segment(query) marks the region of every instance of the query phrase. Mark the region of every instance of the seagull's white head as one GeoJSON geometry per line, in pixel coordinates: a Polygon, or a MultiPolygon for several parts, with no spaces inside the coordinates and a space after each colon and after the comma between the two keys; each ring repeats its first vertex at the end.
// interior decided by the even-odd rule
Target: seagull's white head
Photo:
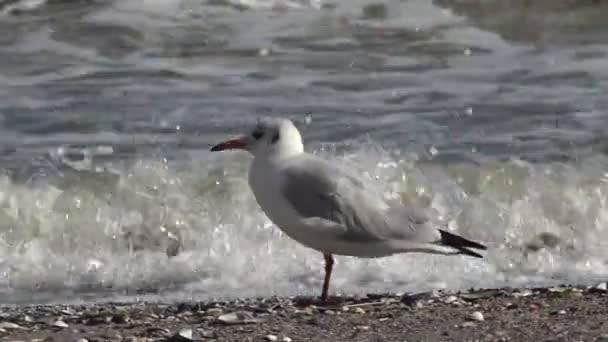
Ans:
{"type": "Polygon", "coordinates": [[[278,118],[261,118],[257,123],[250,133],[237,138],[223,142],[212,147],[210,151],[221,151],[229,149],[242,149],[247,151],[256,157],[285,157],[304,152],[302,138],[298,130],[290,120],[278,118]]]}

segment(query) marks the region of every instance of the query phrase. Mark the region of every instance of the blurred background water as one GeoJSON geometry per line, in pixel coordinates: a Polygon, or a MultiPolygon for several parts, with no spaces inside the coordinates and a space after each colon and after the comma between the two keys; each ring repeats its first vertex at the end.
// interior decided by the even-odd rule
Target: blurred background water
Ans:
{"type": "Polygon", "coordinates": [[[373,260],[339,257],[332,286],[334,293],[355,293],[570,283],[590,284],[608,277],[608,141],[608,81],[608,5],[604,1],[392,0],[123,0],[1,0],[0,7],[0,297],[1,303],[119,300],[175,300],[216,297],[318,294],[322,280],[322,257],[283,236],[260,211],[246,184],[249,157],[243,153],[209,154],[209,146],[246,129],[260,116],[289,116],[302,131],[308,151],[357,167],[365,177],[375,178],[384,193],[433,210],[443,224],[468,237],[487,242],[491,249],[486,260],[408,254],[373,260]]]}

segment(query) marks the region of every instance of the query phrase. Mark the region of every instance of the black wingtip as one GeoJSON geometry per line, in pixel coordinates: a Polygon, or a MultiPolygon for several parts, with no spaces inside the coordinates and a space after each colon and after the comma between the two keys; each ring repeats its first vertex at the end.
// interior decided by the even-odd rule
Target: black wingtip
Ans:
{"type": "Polygon", "coordinates": [[[455,248],[463,254],[479,258],[483,258],[482,255],[474,251],[470,250],[470,248],[478,249],[483,250],[487,250],[486,246],[481,244],[464,238],[455,234],[450,233],[444,230],[439,230],[441,234],[441,244],[451,247],[455,248]]]}

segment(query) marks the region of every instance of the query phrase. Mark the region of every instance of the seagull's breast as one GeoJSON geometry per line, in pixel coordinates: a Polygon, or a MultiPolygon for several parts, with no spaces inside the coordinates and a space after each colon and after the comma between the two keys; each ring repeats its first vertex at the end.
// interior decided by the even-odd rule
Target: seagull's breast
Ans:
{"type": "Polygon", "coordinates": [[[262,160],[254,160],[249,173],[249,184],[255,197],[257,202],[270,220],[289,236],[299,241],[297,237],[300,223],[300,216],[291,205],[284,197],[281,191],[281,176],[279,167],[268,161],[262,160]]]}

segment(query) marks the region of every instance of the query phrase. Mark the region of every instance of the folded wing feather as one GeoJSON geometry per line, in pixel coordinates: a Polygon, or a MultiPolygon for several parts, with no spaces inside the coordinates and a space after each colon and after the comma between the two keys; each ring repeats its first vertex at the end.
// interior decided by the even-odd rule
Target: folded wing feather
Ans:
{"type": "Polygon", "coordinates": [[[333,165],[322,159],[312,155],[301,155],[291,159],[282,170],[282,192],[284,196],[297,212],[305,218],[317,217],[341,224],[346,228],[343,236],[344,240],[361,241],[396,240],[404,240],[420,242],[434,242],[439,240],[441,233],[430,224],[429,219],[423,211],[415,208],[389,206],[380,194],[343,169],[333,165]]]}

